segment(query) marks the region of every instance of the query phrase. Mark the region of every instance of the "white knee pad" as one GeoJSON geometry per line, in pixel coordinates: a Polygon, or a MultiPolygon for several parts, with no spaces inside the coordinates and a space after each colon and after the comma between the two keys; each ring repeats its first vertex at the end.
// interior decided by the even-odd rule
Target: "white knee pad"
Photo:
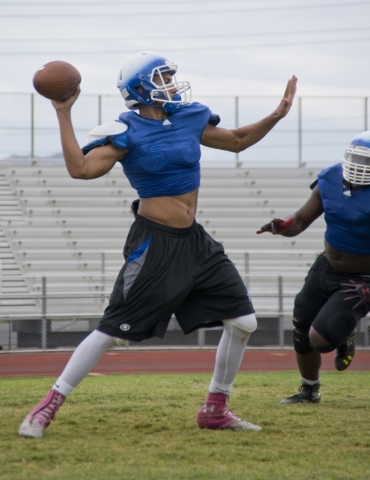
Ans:
{"type": "Polygon", "coordinates": [[[242,331],[247,333],[251,333],[255,331],[257,327],[257,320],[255,316],[255,314],[251,314],[232,319],[224,320],[223,321],[223,322],[226,327],[226,323],[230,325],[232,325],[238,328],[242,331]]]}

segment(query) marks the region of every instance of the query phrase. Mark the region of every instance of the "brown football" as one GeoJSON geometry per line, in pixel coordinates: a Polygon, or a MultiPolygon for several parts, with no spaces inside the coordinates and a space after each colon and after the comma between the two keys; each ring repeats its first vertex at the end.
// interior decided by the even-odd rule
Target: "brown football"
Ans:
{"type": "Polygon", "coordinates": [[[33,85],[36,91],[41,95],[49,99],[61,101],[66,99],[75,93],[76,90],[81,81],[81,76],[78,70],[72,65],[63,61],[53,61],[44,65],[34,74],[33,81],[33,85]]]}

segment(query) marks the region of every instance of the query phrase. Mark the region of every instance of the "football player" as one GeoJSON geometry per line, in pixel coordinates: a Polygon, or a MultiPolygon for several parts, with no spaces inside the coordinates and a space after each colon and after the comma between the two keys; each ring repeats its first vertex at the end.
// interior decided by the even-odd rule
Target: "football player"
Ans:
{"type": "Polygon", "coordinates": [[[91,131],[87,144],[81,149],[76,140],[71,119],[71,107],[77,99],[79,91],[64,102],[53,101],[60,127],[61,140],[66,166],[71,177],[79,179],[92,179],[100,177],[110,171],[117,162],[121,163],[124,173],[140,198],[132,206],[135,218],[124,247],[124,264],[117,278],[109,303],[97,328],[78,346],[64,370],[44,400],[28,414],[19,429],[20,436],[41,437],[65,399],[96,364],[104,352],[126,340],[139,341],[157,336],[162,338],[173,314],[185,334],[200,328],[222,326],[224,330],[217,351],[215,368],[207,399],[198,414],[197,421],[200,428],[261,431],[259,426],[241,419],[226,407],[234,378],[239,368],[249,336],[257,327],[255,313],[249,294],[236,268],[225,254],[222,245],[214,240],[195,219],[200,178],[200,145],[235,152],[243,151],[261,140],[290,110],[295,93],[297,80],[295,75],[288,81],[284,96],[274,112],[256,123],[231,130],[217,126],[220,120],[207,106],[191,101],[191,88],[189,82],[176,80],[177,65],[155,52],[145,51],[134,55],[127,59],[119,72],[117,84],[128,110],[120,115],[117,121],[99,126],[91,131]]]}
{"type": "Polygon", "coordinates": [[[289,237],[298,235],[309,227],[323,213],[326,220],[325,249],[318,257],[310,269],[302,289],[295,298],[293,317],[293,342],[301,378],[301,383],[298,393],[279,402],[284,404],[299,403],[319,403],[321,354],[336,350],[335,359],[336,370],[343,371],[352,363],[355,352],[355,328],[359,321],[369,313],[370,305],[370,130],[356,136],[345,151],[343,161],[322,171],[315,182],[311,185],[312,193],[307,202],[292,216],[286,219],[274,219],[260,229],[257,233],[269,232],[289,237]]]}

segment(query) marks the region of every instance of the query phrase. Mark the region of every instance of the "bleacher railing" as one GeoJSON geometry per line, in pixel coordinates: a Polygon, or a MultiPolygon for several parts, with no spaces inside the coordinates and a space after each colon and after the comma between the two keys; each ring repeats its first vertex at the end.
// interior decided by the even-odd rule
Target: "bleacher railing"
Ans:
{"type": "MultiPolygon", "coordinates": [[[[203,166],[247,167],[254,166],[271,166],[271,161],[275,166],[286,167],[323,167],[341,161],[345,149],[355,134],[368,129],[369,124],[368,97],[354,96],[350,97],[338,96],[298,96],[289,115],[281,122],[260,142],[252,148],[239,154],[204,148],[202,154],[203,166]]],[[[49,101],[36,93],[0,93],[0,160],[12,157],[28,157],[35,158],[60,157],[61,153],[58,124],[54,110],[49,101]]],[[[271,113],[279,103],[281,96],[202,96],[194,99],[210,106],[211,110],[220,115],[223,128],[232,128],[252,123],[271,113]]],[[[81,146],[85,143],[89,131],[97,125],[115,120],[125,108],[119,95],[101,95],[81,94],[79,99],[73,107],[72,115],[77,138],[81,146]]]]}

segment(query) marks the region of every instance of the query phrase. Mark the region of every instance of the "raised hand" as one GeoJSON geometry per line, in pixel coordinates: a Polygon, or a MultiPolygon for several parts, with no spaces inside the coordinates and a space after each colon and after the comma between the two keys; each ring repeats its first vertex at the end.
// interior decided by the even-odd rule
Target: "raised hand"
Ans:
{"type": "Polygon", "coordinates": [[[341,286],[344,287],[340,291],[341,294],[345,295],[344,301],[353,300],[358,300],[358,302],[352,307],[355,308],[364,303],[370,303],[370,283],[363,282],[357,283],[353,280],[349,280],[350,283],[342,283],[341,286]]]}
{"type": "Polygon", "coordinates": [[[260,234],[265,232],[269,232],[273,234],[273,235],[277,234],[281,234],[285,232],[290,226],[291,224],[295,222],[295,219],[296,218],[292,217],[286,220],[285,220],[278,218],[273,219],[272,221],[268,223],[261,227],[262,228],[255,233],[260,234]]]}
{"type": "Polygon", "coordinates": [[[297,87],[297,77],[293,75],[291,79],[288,81],[284,95],[284,96],[279,105],[275,111],[276,115],[280,118],[285,117],[289,112],[293,102],[297,87]]]}

